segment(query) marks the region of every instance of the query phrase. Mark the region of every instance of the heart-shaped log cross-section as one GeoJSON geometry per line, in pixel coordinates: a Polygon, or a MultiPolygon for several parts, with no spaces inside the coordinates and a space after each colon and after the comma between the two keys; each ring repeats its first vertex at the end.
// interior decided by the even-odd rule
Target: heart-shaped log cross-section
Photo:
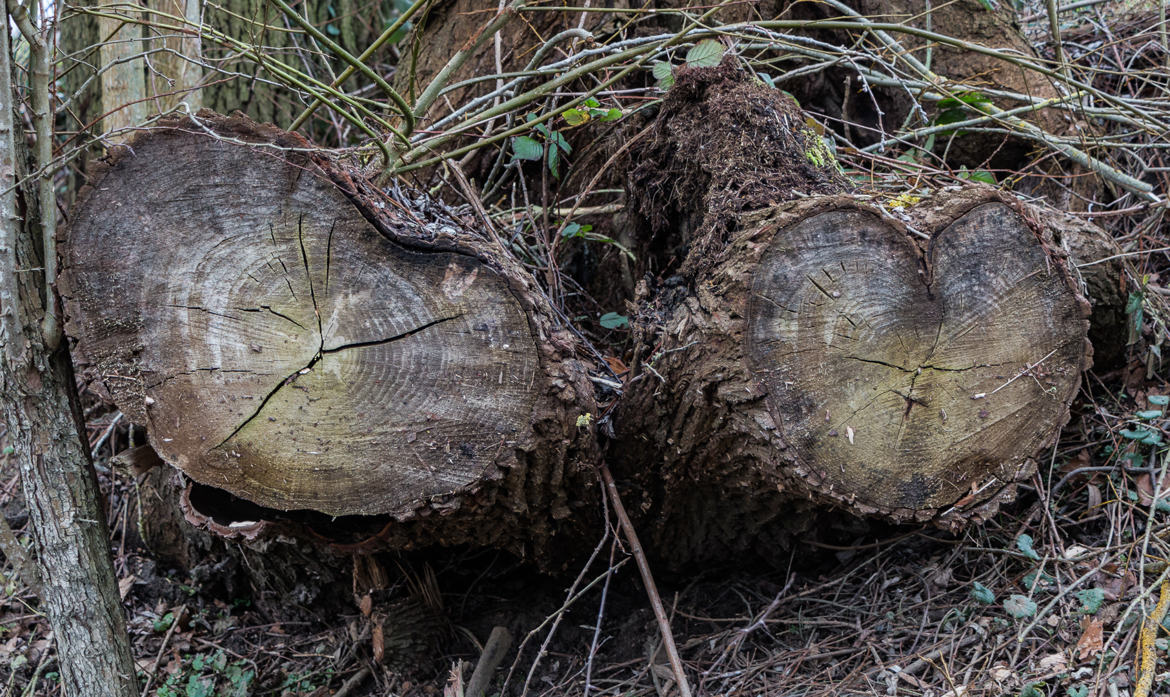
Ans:
{"type": "Polygon", "coordinates": [[[777,233],[756,271],[748,317],[748,355],[753,369],[767,388],[769,407],[800,462],[820,479],[819,490],[879,507],[921,510],[951,505],[985,481],[1014,482],[1030,457],[1055,437],[1078,386],[1085,361],[1085,313],[1069,280],[1022,218],[1005,203],[985,203],[972,209],[933,236],[923,247],[870,212],[846,208],[809,217],[777,233]]]}
{"type": "MultiPolygon", "coordinates": [[[[336,185],[328,159],[298,153],[310,144],[285,133],[286,142],[240,143],[238,132],[215,138],[194,125],[141,137],[96,182],[74,215],[66,255],[66,293],[71,329],[124,413],[146,426],[158,455],[199,481],[270,508],[314,510],[330,514],[410,514],[422,506],[442,504],[511,472],[534,488],[555,481],[574,425],[542,400],[551,378],[534,335],[541,310],[502,264],[493,266],[477,255],[476,236],[387,199],[361,202],[336,185]],[[516,453],[548,451],[549,468],[525,475],[516,453]],[[554,445],[540,444],[533,425],[544,418],[554,445]]],[[[566,402],[565,412],[589,411],[591,398],[578,406],[566,402]]],[[[558,395],[572,395],[571,380],[560,379],[558,395]]],[[[528,501],[515,501],[515,510],[536,510],[528,501]]]]}

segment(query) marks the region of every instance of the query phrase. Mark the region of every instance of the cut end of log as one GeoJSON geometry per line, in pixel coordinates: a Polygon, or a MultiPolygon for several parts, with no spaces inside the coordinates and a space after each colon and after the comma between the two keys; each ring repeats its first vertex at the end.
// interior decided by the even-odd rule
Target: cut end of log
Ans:
{"type": "Polygon", "coordinates": [[[754,279],[746,329],[748,362],[768,391],[767,405],[802,467],[819,492],[881,511],[942,509],[966,498],[977,501],[1030,473],[1032,455],[1054,439],[1065,421],[1087,360],[1085,309],[1067,274],[1017,211],[1004,203],[990,202],[972,208],[924,241],[868,211],[842,208],[812,215],[779,231],[762,257],[754,279]]]}
{"type": "Polygon", "coordinates": [[[133,421],[148,425],[152,444],[162,458],[201,482],[273,509],[311,509],[331,515],[388,514],[405,520],[420,509],[459,506],[459,497],[503,476],[519,450],[533,447],[538,395],[549,390],[527,311],[506,275],[473,254],[429,244],[443,233],[438,222],[418,220],[386,198],[365,209],[337,185],[338,171],[299,138],[242,120],[201,114],[198,121],[175,123],[137,138],[95,181],[74,215],[66,256],[65,292],[72,317],[71,330],[103,376],[116,402],[133,421]],[[412,232],[413,245],[393,239],[372,221],[378,216],[412,232]]]}

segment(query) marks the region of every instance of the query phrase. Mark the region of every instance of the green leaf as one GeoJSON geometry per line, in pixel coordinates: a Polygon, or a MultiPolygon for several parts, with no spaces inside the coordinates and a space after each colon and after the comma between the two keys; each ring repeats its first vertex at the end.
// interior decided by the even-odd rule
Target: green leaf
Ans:
{"type": "Polygon", "coordinates": [[[574,222],[565,226],[562,232],[562,238],[570,238],[575,237],[581,234],[582,226],[579,224],[574,222]]]}
{"type": "Polygon", "coordinates": [[[153,630],[157,633],[163,633],[170,629],[175,619],[175,616],[173,612],[168,612],[161,618],[153,622],[153,630]]]}
{"type": "Polygon", "coordinates": [[[688,51],[685,61],[687,66],[694,68],[714,67],[720,64],[725,48],[721,42],[713,39],[706,39],[699,42],[688,51]]]}
{"type": "Polygon", "coordinates": [[[1039,554],[1034,550],[1034,542],[1032,537],[1025,533],[1018,536],[1016,542],[1016,546],[1024,555],[1033,560],[1039,561],[1041,558],[1039,554]]]}
{"type": "Polygon", "coordinates": [[[1079,685],[1070,686],[1067,690],[1067,697],[1088,697],[1089,693],[1089,689],[1087,685],[1079,685]]]}
{"type": "Polygon", "coordinates": [[[549,147],[547,162],[550,172],[554,177],[559,179],[559,150],[555,147],[549,147]]]}
{"type": "Polygon", "coordinates": [[[1118,433],[1125,438],[1147,445],[1158,445],[1162,444],[1162,438],[1159,432],[1142,428],[1136,429],[1122,429],[1118,433]]]}
{"type": "Polygon", "coordinates": [[[1025,595],[1014,594],[1002,603],[1004,608],[1013,618],[1020,619],[1033,616],[1037,610],[1037,604],[1025,595]]]}
{"type": "Polygon", "coordinates": [[[570,145],[561,133],[554,131],[551,134],[551,141],[566,154],[571,154],[572,150],[570,145]]]}
{"type": "MultiPolygon", "coordinates": [[[[1036,683],[1031,683],[1025,686],[1019,693],[1019,697],[1044,697],[1044,693],[1041,689],[1046,685],[1042,682],[1038,682],[1036,683]]],[[[984,0],[982,1],[986,2],[989,0],[984,0]]]]}
{"type": "Polygon", "coordinates": [[[611,108],[600,117],[600,120],[604,122],[611,122],[619,119],[624,115],[620,108],[611,108]]]}
{"type": "Polygon", "coordinates": [[[573,127],[581,125],[588,122],[591,118],[589,113],[574,108],[566,110],[562,115],[567,124],[573,127]]]}
{"type": "Polygon", "coordinates": [[[1099,588],[1078,591],[1076,594],[1077,599],[1081,602],[1080,612],[1086,614],[1094,614],[1099,611],[1104,601],[1105,597],[1104,591],[1099,588]]]}
{"type": "Polygon", "coordinates": [[[970,597],[980,603],[989,605],[995,602],[996,597],[993,591],[977,581],[973,583],[970,593],[970,597]]]}
{"type": "Polygon", "coordinates": [[[628,317],[617,313],[610,312],[601,316],[599,321],[602,327],[608,329],[614,329],[628,327],[628,317]]]}
{"type": "Polygon", "coordinates": [[[532,161],[541,159],[543,155],[544,149],[543,145],[534,139],[528,136],[517,136],[512,138],[512,148],[514,156],[514,160],[523,160],[532,161]]]}
{"type": "Polygon", "coordinates": [[[658,88],[664,90],[669,90],[674,84],[673,68],[669,63],[658,61],[653,64],[651,69],[653,77],[656,79],[658,88]]]}
{"type": "Polygon", "coordinates": [[[600,102],[596,99],[592,97],[588,97],[583,103],[583,105],[589,108],[596,108],[600,107],[600,102]]]}
{"type": "Polygon", "coordinates": [[[1150,404],[1158,406],[1167,406],[1170,402],[1170,396],[1164,395],[1151,395],[1146,399],[1150,404]]]}
{"type": "Polygon", "coordinates": [[[1030,589],[1034,589],[1038,592],[1048,590],[1055,585],[1055,578],[1047,574],[1036,572],[1031,572],[1023,577],[1022,581],[1025,588],[1030,589]]]}
{"type": "Polygon", "coordinates": [[[966,167],[962,166],[957,178],[994,185],[997,183],[995,176],[991,172],[984,170],[980,170],[968,171],[966,167]]]}
{"type": "Polygon", "coordinates": [[[1163,410],[1142,410],[1135,413],[1135,414],[1139,419],[1148,420],[1159,418],[1163,415],[1163,410]]]}

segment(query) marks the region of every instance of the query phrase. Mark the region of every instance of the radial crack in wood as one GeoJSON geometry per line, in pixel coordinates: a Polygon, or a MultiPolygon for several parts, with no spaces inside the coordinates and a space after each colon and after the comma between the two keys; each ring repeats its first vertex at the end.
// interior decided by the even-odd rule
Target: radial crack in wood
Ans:
{"type": "Polygon", "coordinates": [[[1051,438],[1079,384],[1084,341],[1083,309],[1020,215],[1001,202],[977,206],[935,235],[924,254],[908,236],[867,211],[839,210],[812,216],[777,234],[756,271],[749,308],[748,353],[753,368],[767,387],[769,407],[804,464],[823,478],[821,487],[881,508],[938,508],[955,502],[992,474],[1002,481],[1015,481],[1030,455],[1051,438]]]}
{"type": "Polygon", "coordinates": [[[566,517],[565,469],[573,466],[567,450],[578,437],[573,419],[594,407],[582,370],[549,343],[548,311],[519,275],[509,275],[511,261],[495,259],[486,244],[417,212],[395,210],[390,200],[367,200],[337,184],[360,185],[322,156],[301,154],[305,141],[243,121],[202,114],[225,138],[214,138],[199,129],[170,128],[140,138],[102,174],[76,210],[66,253],[70,327],[125,414],[146,426],[158,455],[198,481],[273,509],[311,509],[331,515],[389,514],[405,520],[426,507],[448,507],[490,482],[507,493],[485,496],[520,516],[542,511],[566,517]]]}

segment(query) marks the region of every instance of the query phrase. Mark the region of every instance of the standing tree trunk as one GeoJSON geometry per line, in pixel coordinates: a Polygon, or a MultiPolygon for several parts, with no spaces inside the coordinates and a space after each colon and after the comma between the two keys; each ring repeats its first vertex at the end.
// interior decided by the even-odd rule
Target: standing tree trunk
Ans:
{"type": "Polygon", "coordinates": [[[98,9],[115,16],[101,17],[98,24],[101,37],[111,37],[102,43],[100,50],[101,64],[108,68],[101,76],[102,132],[106,134],[115,133],[115,140],[127,137],[125,130],[142,124],[148,113],[148,106],[146,102],[145,69],[143,59],[142,27],[139,23],[141,13],[134,9],[126,9],[126,4],[134,8],[134,2],[110,2],[99,0],[98,9]]]}
{"type": "MultiPolygon", "coordinates": [[[[130,697],[137,694],[137,684],[109,550],[108,534],[89,453],[81,438],[80,415],[67,348],[47,349],[41,337],[40,325],[47,303],[39,274],[17,272],[21,269],[43,268],[44,260],[34,244],[35,196],[20,197],[16,182],[27,175],[17,154],[8,32],[0,36],[0,91],[5,105],[0,111],[0,317],[3,358],[0,362],[0,387],[8,436],[18,462],[41,570],[41,595],[56,639],[64,693],[70,697],[130,697]]],[[[2,12],[5,27],[9,27],[7,12],[2,12]]]]}

